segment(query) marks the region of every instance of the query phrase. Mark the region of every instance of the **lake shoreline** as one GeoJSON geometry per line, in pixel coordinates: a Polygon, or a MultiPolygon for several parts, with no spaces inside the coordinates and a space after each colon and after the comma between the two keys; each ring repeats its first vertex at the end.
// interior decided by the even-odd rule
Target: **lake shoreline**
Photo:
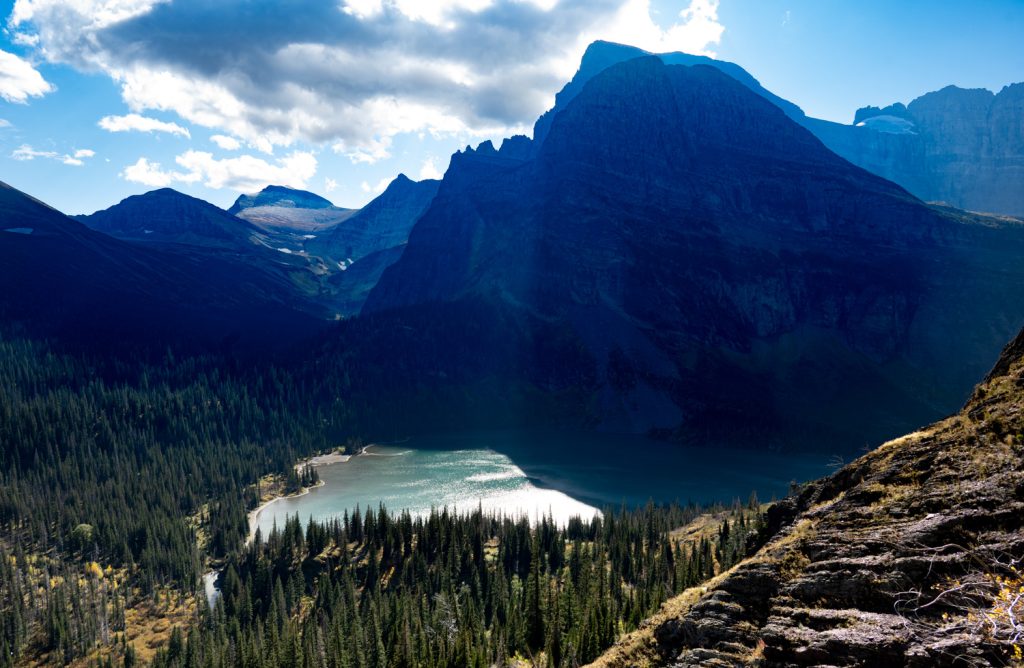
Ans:
{"type": "MultiPolygon", "coordinates": [[[[302,497],[312,490],[326,485],[325,480],[320,480],[314,485],[290,494],[275,494],[263,501],[255,508],[249,511],[247,519],[249,529],[246,541],[246,546],[251,543],[259,526],[258,522],[259,516],[268,506],[280,500],[302,497]]],[[[356,453],[351,455],[334,452],[326,454],[317,455],[301,460],[295,464],[295,470],[299,471],[308,466],[316,467],[333,465],[348,462],[355,457],[371,453],[366,452],[373,444],[360,448],[356,453]]]]}

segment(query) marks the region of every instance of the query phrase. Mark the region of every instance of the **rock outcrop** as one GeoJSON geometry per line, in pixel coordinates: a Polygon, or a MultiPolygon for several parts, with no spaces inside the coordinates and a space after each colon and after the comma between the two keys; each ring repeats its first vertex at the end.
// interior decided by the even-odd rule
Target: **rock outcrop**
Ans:
{"type": "Polygon", "coordinates": [[[772,506],[756,553],[714,581],[667,604],[673,614],[661,616],[646,632],[646,644],[628,637],[594,665],[608,668],[641,664],[680,667],[715,666],[980,666],[1013,664],[1013,638],[1021,633],[1024,556],[1024,332],[1007,347],[995,368],[959,414],[883,445],[827,478],[803,486],[799,493],[772,506]]]}

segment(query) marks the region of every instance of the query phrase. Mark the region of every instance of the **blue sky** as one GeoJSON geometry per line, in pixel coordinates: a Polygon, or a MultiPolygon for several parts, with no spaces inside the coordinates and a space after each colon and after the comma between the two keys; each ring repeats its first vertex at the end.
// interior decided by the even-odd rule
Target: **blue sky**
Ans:
{"type": "Polygon", "coordinates": [[[342,206],[361,206],[401,171],[415,179],[444,173],[450,154],[464,145],[528,130],[573,71],[586,44],[597,37],[629,43],[654,51],[680,50],[705,53],[741,64],[769,89],[803,107],[811,115],[848,123],[859,106],[905,101],[948,84],[994,89],[1024,79],[1024,2],[1017,0],[963,2],[808,0],[346,0],[336,4],[308,0],[279,3],[245,0],[2,0],[0,6],[6,28],[0,38],[0,178],[69,213],[86,213],[112,204],[129,195],[167,185],[223,206],[266,183],[283,183],[319,192],[342,206]]]}

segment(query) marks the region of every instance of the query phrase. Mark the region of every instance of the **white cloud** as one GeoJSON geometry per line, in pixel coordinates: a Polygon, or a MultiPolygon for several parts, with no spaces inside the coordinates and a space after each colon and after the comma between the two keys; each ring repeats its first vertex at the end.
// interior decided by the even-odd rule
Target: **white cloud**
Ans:
{"type": "Polygon", "coordinates": [[[141,156],[136,163],[125,168],[121,173],[122,178],[129,181],[153,187],[167,187],[176,181],[185,182],[193,182],[197,179],[190,179],[190,175],[177,172],[162,171],[160,163],[152,162],[141,156]]]}
{"type": "Polygon", "coordinates": [[[5,119],[0,118],[0,128],[6,128],[13,127],[11,123],[5,119]]]}
{"type": "Polygon", "coordinates": [[[329,178],[325,178],[324,186],[325,192],[329,193],[334,191],[338,188],[338,184],[336,180],[328,177],[329,178]]]}
{"type": "Polygon", "coordinates": [[[27,61],[14,54],[0,50],[0,96],[8,102],[17,103],[26,103],[30,97],[39,97],[55,90],[54,86],[45,80],[41,74],[27,61]]]}
{"type": "Polygon", "coordinates": [[[183,171],[164,171],[159,164],[142,157],[133,165],[126,167],[121,176],[127,180],[155,187],[165,187],[175,183],[201,183],[212,189],[228,188],[242,192],[255,192],[270,184],[282,185],[303,189],[316,173],[317,161],[311,152],[296,151],[272,163],[250,155],[218,159],[208,152],[190,150],[176,157],[175,162],[183,171]]]}
{"type": "Polygon", "coordinates": [[[210,137],[211,141],[221,149],[231,151],[238,150],[241,146],[240,141],[232,137],[224,135],[217,134],[210,137]]]}
{"type": "Polygon", "coordinates": [[[680,50],[708,54],[723,34],[717,15],[718,0],[691,0],[665,30],[653,20],[649,0],[347,0],[339,4],[305,0],[261,5],[260,12],[242,11],[238,0],[209,3],[177,3],[136,0],[17,0],[9,25],[13,39],[35,40],[38,54],[49,61],[66,63],[85,71],[106,73],[120,86],[122,98],[133,113],[166,112],[266,153],[301,142],[330,146],[356,163],[372,163],[391,157],[393,137],[408,133],[493,139],[528,130],[537,116],[551,105],[555,92],[571,77],[588,42],[601,38],[629,43],[651,51],[680,50]]]}
{"type": "Polygon", "coordinates": [[[124,132],[135,131],[151,133],[156,131],[190,138],[189,130],[173,122],[167,122],[133,113],[122,116],[105,116],[98,123],[99,127],[110,132],[124,132]]]}
{"type": "Polygon", "coordinates": [[[24,144],[12,152],[11,157],[17,160],[26,161],[32,160],[36,158],[44,158],[57,159],[59,154],[52,151],[41,151],[33,149],[30,145],[24,144]]]}
{"type": "Polygon", "coordinates": [[[361,189],[364,193],[379,194],[383,192],[391,182],[391,179],[387,178],[382,178],[375,186],[366,181],[361,182],[361,189]]]}
{"type": "Polygon", "coordinates": [[[368,164],[373,164],[381,160],[391,157],[390,149],[392,142],[391,137],[386,136],[384,137],[370,139],[361,146],[357,146],[352,149],[347,148],[345,142],[338,142],[332,147],[335,152],[344,154],[355,164],[363,163],[368,164]]]}
{"type": "Polygon", "coordinates": [[[56,11],[65,10],[70,15],[88,18],[87,28],[101,29],[146,13],[155,5],[170,0],[70,0],[16,0],[9,22],[15,26],[32,21],[40,15],[46,15],[56,11]]]}
{"type": "Polygon", "coordinates": [[[83,166],[83,158],[91,158],[95,156],[95,152],[88,149],[79,149],[70,154],[62,154],[56,151],[38,150],[27,144],[23,144],[11,153],[11,157],[16,160],[23,161],[30,161],[38,158],[55,160],[71,166],[83,166]]]}
{"type": "Polygon", "coordinates": [[[419,180],[434,179],[440,179],[443,177],[443,173],[436,167],[433,156],[424,161],[419,172],[419,180]]]}

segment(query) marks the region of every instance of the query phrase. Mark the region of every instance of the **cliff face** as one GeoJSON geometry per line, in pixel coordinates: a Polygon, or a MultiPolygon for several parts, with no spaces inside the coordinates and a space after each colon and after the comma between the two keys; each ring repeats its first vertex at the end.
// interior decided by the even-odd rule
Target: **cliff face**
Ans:
{"type": "Polygon", "coordinates": [[[951,86],[916,99],[906,107],[879,109],[866,108],[858,111],[855,126],[848,126],[806,118],[805,125],[819,136],[826,145],[850,161],[905,187],[916,196],[929,201],[942,201],[963,209],[1024,216],[1024,84],[1014,84],[995,94],[985,90],[968,90],[951,86]],[[900,119],[901,123],[890,122],[893,117],[900,119]]]}
{"type": "Polygon", "coordinates": [[[312,253],[335,262],[351,263],[369,255],[404,245],[413,226],[429,205],[437,191],[439,182],[434,180],[413,181],[402,173],[392,181],[384,192],[343,223],[313,240],[306,247],[312,253]]]}
{"type": "Polygon", "coordinates": [[[541,146],[522,138],[457,154],[431,205],[414,228],[402,258],[385,272],[363,309],[384,329],[409,332],[409,341],[391,343],[407,352],[403,367],[392,370],[405,386],[441,386],[486,378],[528,383],[546,393],[579,389],[605,430],[654,430],[701,442],[736,441],[757,447],[801,443],[818,448],[856,447],[931,420],[956,407],[1024,314],[1024,277],[1015,256],[1024,240],[1020,226],[1011,221],[977,219],[930,209],[897,186],[843,161],[761,95],[712,67],[667,65],[657,58],[639,58],[607,68],[591,79],[555,114],[541,146]],[[507,342],[496,350],[477,350],[480,329],[508,322],[507,342]],[[426,354],[443,346],[462,355],[426,354]]]}
{"type": "Polygon", "coordinates": [[[672,613],[661,616],[640,633],[627,638],[594,665],[607,667],[637,665],[698,666],[768,665],[777,666],[979,666],[1012,664],[1014,638],[1021,634],[1024,546],[1024,332],[1007,347],[993,371],[959,414],[886,444],[824,479],[804,486],[798,494],[771,506],[761,549],[716,580],[667,604],[672,613]]]}

